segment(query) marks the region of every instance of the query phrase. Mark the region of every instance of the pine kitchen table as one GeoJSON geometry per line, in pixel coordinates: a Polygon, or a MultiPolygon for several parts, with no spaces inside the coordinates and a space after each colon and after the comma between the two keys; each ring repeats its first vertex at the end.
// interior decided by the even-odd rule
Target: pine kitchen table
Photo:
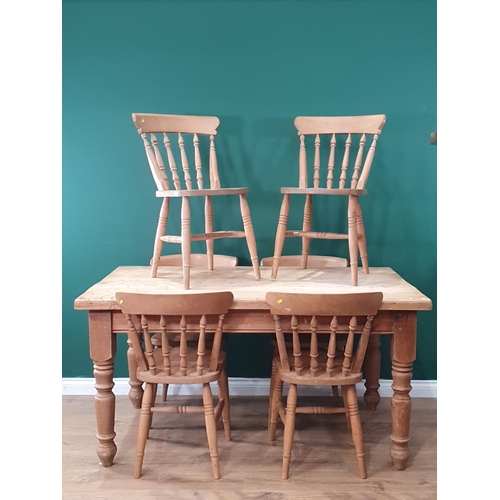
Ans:
{"type": "MultiPolygon", "coordinates": [[[[114,440],[115,398],[113,393],[114,359],[116,351],[116,334],[127,332],[126,322],[114,298],[116,291],[151,293],[191,293],[201,290],[230,290],[234,296],[234,302],[225,320],[224,331],[228,333],[274,333],[274,321],[265,300],[265,294],[269,291],[320,293],[382,291],[384,295],[383,303],[374,321],[364,368],[366,390],[364,400],[369,410],[375,410],[379,401],[380,348],[380,334],[391,335],[390,350],[393,377],[391,406],[392,442],[390,453],[396,469],[405,469],[409,454],[409,438],[411,407],[410,395],[413,363],[416,357],[417,311],[432,310],[431,300],[389,268],[370,268],[368,275],[360,273],[358,287],[352,287],[350,268],[325,268],[321,269],[281,268],[277,280],[271,280],[271,268],[261,267],[261,280],[256,280],[252,267],[219,267],[211,271],[198,268],[191,268],[191,290],[184,290],[181,267],[160,267],[156,278],[150,278],[150,266],[121,266],[74,300],[74,309],[88,311],[90,346],[90,357],[93,361],[96,393],[95,400],[98,445],[97,454],[103,466],[112,466],[117,450],[114,440]]],[[[130,382],[131,388],[129,397],[137,408],[142,398],[142,387],[132,376],[130,382]]]]}

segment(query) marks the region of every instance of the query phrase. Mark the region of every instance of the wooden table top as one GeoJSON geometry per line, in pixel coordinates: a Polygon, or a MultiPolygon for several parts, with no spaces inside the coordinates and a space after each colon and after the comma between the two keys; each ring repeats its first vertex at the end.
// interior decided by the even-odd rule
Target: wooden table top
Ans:
{"type": "Polygon", "coordinates": [[[113,297],[117,291],[130,291],[144,293],[194,293],[204,290],[216,291],[229,290],[234,294],[234,301],[231,309],[256,310],[268,310],[264,295],[269,291],[291,291],[305,293],[343,293],[369,291],[383,291],[384,297],[380,310],[417,311],[432,310],[432,301],[390,268],[370,268],[370,274],[359,273],[358,287],[351,286],[351,271],[349,267],[343,268],[304,269],[288,267],[280,267],[277,280],[271,280],[271,267],[261,267],[261,280],[256,280],[251,266],[231,267],[219,267],[212,271],[198,268],[191,268],[191,290],[183,289],[182,271],[181,267],[160,267],[156,278],[150,278],[150,266],[120,266],[99,282],[75,299],[73,307],[77,310],[120,310],[113,297]]]}

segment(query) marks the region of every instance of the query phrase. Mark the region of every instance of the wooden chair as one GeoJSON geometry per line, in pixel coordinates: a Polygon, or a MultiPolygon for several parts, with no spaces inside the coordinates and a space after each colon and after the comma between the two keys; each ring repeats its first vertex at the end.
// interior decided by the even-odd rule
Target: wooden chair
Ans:
{"type": "MultiPolygon", "coordinates": [[[[289,237],[302,237],[302,246],[303,268],[307,268],[310,239],[348,240],[352,285],[358,285],[358,252],[361,258],[363,273],[369,272],[365,233],[359,197],[366,194],[366,185],[372,164],[378,139],[386,120],[385,114],[362,116],[330,117],[297,117],[294,122],[300,139],[299,160],[299,187],[281,187],[283,197],[277,229],[271,278],[276,279],[281,262],[280,259],[285,239],[289,237]],[[347,217],[347,233],[325,232],[312,232],[312,215],[313,199],[314,195],[343,196],[348,198],[347,217]],[[287,225],[290,208],[290,197],[297,194],[305,195],[302,229],[288,230],[287,225]],[[324,134],[330,138],[328,161],[326,171],[326,187],[320,187],[320,160],[321,138],[324,134]],[[309,135],[314,137],[313,187],[309,187],[306,152],[306,137],[309,143],[309,135]],[[350,153],[358,141],[358,149],[352,169],[348,168],[350,153]],[[335,158],[341,151],[343,145],[344,150],[340,169],[335,169],[335,158]],[[367,138],[370,134],[372,138],[367,154],[364,155],[367,138]],[[348,170],[350,170],[350,182],[347,186],[348,170]]],[[[330,215],[321,219],[330,219],[330,215]]]]}
{"type": "Polygon", "coordinates": [[[361,423],[356,393],[356,384],[362,380],[362,366],[368,343],[372,321],[383,299],[382,292],[373,292],[346,294],[309,294],[268,292],[265,298],[274,317],[276,337],[278,347],[275,361],[277,368],[273,392],[270,429],[270,440],[275,441],[278,415],[284,423],[284,437],[282,479],[288,479],[295,424],[296,413],[321,414],[345,413],[353,438],[361,478],[366,478],[366,469],[364,456],[361,423]],[[297,385],[312,386],[341,386],[344,407],[297,407],[297,385]],[[347,333],[347,338],[342,357],[337,360],[337,337],[347,333]],[[320,329],[329,330],[327,349],[321,349],[318,338],[320,329]],[[282,404],[282,383],[290,384],[285,409],[282,404]],[[292,331],[293,347],[286,346],[284,331],[292,331]],[[300,340],[300,333],[309,336],[309,348],[305,350],[300,340]],[[363,317],[364,327],[358,327],[357,317],[363,317]],[[354,341],[355,334],[361,334],[356,349],[354,341]]]}
{"type": "Polygon", "coordinates": [[[260,280],[260,273],[255,236],[248,203],[246,197],[249,188],[221,188],[219,179],[214,139],[220,122],[218,118],[213,116],[191,116],[135,113],[131,117],[143,141],[150,168],[157,187],[156,196],[163,199],[160,211],[155,240],[151,270],[151,276],[156,278],[163,242],[181,244],[184,289],[190,289],[191,243],[195,241],[206,241],[208,268],[213,269],[214,240],[224,238],[246,238],[252,264],[256,278],[260,280]],[[239,196],[243,230],[214,231],[212,196],[239,196]],[[205,232],[198,234],[191,234],[190,197],[204,197],[205,232]],[[181,216],[180,235],[167,235],[166,230],[171,198],[181,198],[181,216]],[[209,136],[209,186],[204,185],[201,151],[202,136],[209,136]],[[194,160],[196,183],[192,181],[186,148],[183,134],[193,135],[194,160]],[[177,134],[183,177],[183,187],[179,176],[172,146],[168,134],[177,134]],[[156,134],[161,134],[166,152],[173,190],[169,182],[156,134]]]}
{"type": "MultiPolygon", "coordinates": [[[[307,268],[343,267],[347,267],[348,263],[347,259],[333,256],[323,256],[309,255],[307,259],[307,268]]],[[[276,340],[274,337],[271,341],[275,351],[275,355],[273,358],[271,375],[270,379],[269,400],[268,423],[270,426],[271,409],[272,395],[275,375],[277,368],[274,362],[277,353],[276,349],[277,347],[276,340]]],[[[293,255],[291,256],[280,256],[280,266],[295,267],[302,267],[304,263],[302,255],[293,255]]],[[[260,264],[263,267],[271,267],[273,263],[273,257],[266,257],[261,259],[260,264]]],[[[339,400],[339,394],[337,386],[333,386],[334,403],[338,404],[339,400]]],[[[291,339],[286,339],[288,345],[291,345],[291,339]]],[[[341,349],[342,347],[341,343],[339,342],[338,348],[341,349]]]]}
{"type": "Polygon", "coordinates": [[[204,413],[206,430],[214,478],[220,479],[216,426],[221,414],[226,439],[231,440],[228,381],[225,366],[226,358],[221,346],[224,317],[233,301],[233,294],[229,292],[214,292],[160,295],[118,292],[115,299],[125,316],[128,326],[128,338],[132,346],[137,364],[136,378],[145,384],[145,390],[142,402],[138,432],[135,471],[135,478],[141,477],[145,446],[148,438],[154,412],[177,413],[204,413]],[[203,406],[194,407],[190,406],[181,408],[165,405],[155,406],[155,400],[158,384],[203,384],[203,406]],[[181,338],[179,347],[170,348],[167,326],[174,321],[178,321],[181,338]],[[217,405],[214,410],[213,398],[209,382],[218,382],[219,396],[217,405]],[[186,339],[187,334],[196,332],[198,336],[197,348],[190,348],[186,339]],[[160,331],[161,337],[161,348],[155,348],[152,341],[153,330],[160,331]],[[215,332],[211,350],[206,349],[205,342],[206,336],[209,331],[215,332]]]}

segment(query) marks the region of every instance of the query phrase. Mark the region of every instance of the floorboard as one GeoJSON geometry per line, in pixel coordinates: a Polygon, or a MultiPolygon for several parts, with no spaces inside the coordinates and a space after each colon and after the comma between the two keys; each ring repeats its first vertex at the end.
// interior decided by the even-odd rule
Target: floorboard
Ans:
{"type": "MultiPolygon", "coordinates": [[[[342,415],[298,415],[291,462],[290,478],[284,482],[281,478],[283,432],[280,425],[275,444],[268,441],[267,420],[268,399],[264,397],[231,397],[232,442],[224,441],[221,421],[218,430],[221,479],[217,481],[212,478],[203,415],[155,414],[145,453],[143,476],[139,479],[133,479],[136,435],[139,413],[125,396],[116,396],[116,444],[118,448],[114,466],[107,468],[100,466],[96,452],[94,398],[90,396],[63,396],[62,461],[62,500],[133,500],[173,499],[222,500],[282,500],[373,499],[424,500],[437,498],[437,460],[436,439],[437,399],[417,398],[412,401],[410,456],[407,469],[399,472],[393,468],[389,454],[390,444],[390,398],[382,398],[377,412],[368,412],[360,399],[368,478],[362,481],[357,474],[357,465],[351,438],[342,415]]],[[[199,404],[198,398],[177,396],[169,399],[177,405],[199,404]]]]}

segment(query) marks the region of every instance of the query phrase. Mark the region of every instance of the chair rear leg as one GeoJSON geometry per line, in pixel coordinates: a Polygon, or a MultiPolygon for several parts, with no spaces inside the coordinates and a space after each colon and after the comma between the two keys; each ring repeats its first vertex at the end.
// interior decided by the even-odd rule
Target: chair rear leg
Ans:
{"type": "Polygon", "coordinates": [[[271,410],[269,420],[269,435],[270,441],[274,441],[276,437],[276,431],[279,412],[279,407],[281,402],[283,382],[279,378],[275,372],[273,383],[273,385],[271,389],[272,393],[271,402],[271,410]]]}
{"type": "Polygon", "coordinates": [[[221,372],[221,374],[218,380],[219,396],[225,400],[224,405],[222,412],[222,419],[225,437],[227,441],[231,440],[230,412],[229,394],[228,381],[226,367],[224,366],[221,372]]]}
{"type": "Polygon", "coordinates": [[[252,264],[254,272],[256,279],[260,280],[261,278],[258,256],[256,240],[252,223],[251,218],[249,205],[245,195],[243,194],[239,196],[240,200],[240,208],[243,224],[244,230],[252,264]]]}
{"type": "Polygon", "coordinates": [[[163,245],[163,242],[160,238],[165,235],[169,212],[170,198],[164,198],[160,209],[159,218],[155,238],[153,255],[151,271],[151,277],[156,277],[161,253],[163,245]]]}
{"type": "MultiPolygon", "coordinates": [[[[303,224],[303,231],[311,231],[312,215],[312,195],[307,194],[304,207],[303,224]]],[[[309,254],[310,242],[310,238],[302,237],[302,268],[305,269],[307,268],[307,262],[309,254]]]]}
{"type": "Polygon", "coordinates": [[[213,475],[216,480],[220,478],[219,462],[216,427],[216,421],[214,413],[213,398],[209,383],[203,383],[203,400],[205,419],[206,430],[209,449],[212,465],[213,475]]]}
{"type": "Polygon", "coordinates": [[[355,387],[354,385],[351,385],[342,387],[346,389],[352,430],[352,436],[355,448],[359,472],[360,477],[364,479],[367,477],[363,442],[363,437],[358,405],[355,387]]]}
{"type": "Polygon", "coordinates": [[[290,207],[290,194],[284,194],[284,196],[281,207],[279,217],[275,240],[274,252],[272,268],[271,275],[271,279],[276,279],[278,273],[279,263],[284,243],[286,232],[288,218],[290,207]]]}
{"type": "Polygon", "coordinates": [[[129,398],[134,408],[139,409],[141,408],[142,401],[143,395],[143,383],[137,379],[136,375],[137,367],[137,363],[135,355],[132,346],[131,342],[127,339],[128,348],[127,351],[127,357],[129,377],[129,386],[130,384],[129,398]]]}
{"type": "Polygon", "coordinates": [[[162,402],[166,402],[168,389],[168,384],[163,384],[162,391],[162,402]]]}
{"type": "Polygon", "coordinates": [[[155,396],[154,384],[147,383],[144,393],[141,407],[141,411],[139,420],[136,453],[135,471],[134,476],[136,478],[140,478],[142,474],[142,467],[145,449],[151,423],[152,414],[151,409],[153,402],[154,394],[155,396]]]}
{"type": "Polygon", "coordinates": [[[358,198],[357,201],[357,226],[358,238],[359,252],[361,260],[363,272],[365,274],[369,274],[369,270],[367,250],[366,237],[362,216],[362,213],[360,203],[358,198]]]}

